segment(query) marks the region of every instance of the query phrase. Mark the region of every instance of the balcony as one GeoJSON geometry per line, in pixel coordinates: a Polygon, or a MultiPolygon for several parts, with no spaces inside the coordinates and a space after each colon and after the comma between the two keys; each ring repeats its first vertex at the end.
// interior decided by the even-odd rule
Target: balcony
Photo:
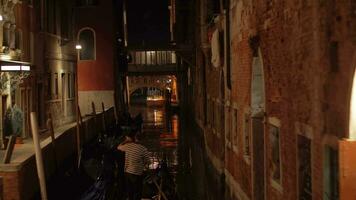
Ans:
{"type": "Polygon", "coordinates": [[[175,50],[171,49],[136,49],[128,51],[132,58],[132,61],[128,65],[128,73],[131,74],[171,74],[182,70],[177,63],[177,58],[175,50]]]}

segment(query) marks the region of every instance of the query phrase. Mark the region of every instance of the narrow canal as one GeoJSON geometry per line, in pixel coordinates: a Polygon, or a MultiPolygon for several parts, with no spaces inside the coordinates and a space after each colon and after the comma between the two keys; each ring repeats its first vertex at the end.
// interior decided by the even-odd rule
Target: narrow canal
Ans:
{"type": "MultiPolygon", "coordinates": [[[[167,165],[171,179],[169,186],[175,193],[174,198],[168,198],[169,200],[201,199],[195,196],[196,188],[196,180],[192,180],[193,178],[191,166],[193,162],[191,148],[189,143],[182,141],[183,137],[182,122],[180,117],[176,109],[167,109],[164,103],[156,103],[140,104],[131,105],[129,109],[130,115],[134,117],[141,113],[143,120],[143,125],[141,143],[147,148],[150,153],[150,169],[155,169],[164,163],[167,165]]],[[[92,159],[91,161],[85,161],[87,166],[84,170],[60,172],[57,178],[49,182],[49,199],[74,199],[72,200],[82,199],[83,195],[98,181],[94,179],[102,166],[99,160],[92,159]],[[88,164],[92,172],[88,174],[88,164]]],[[[151,188],[157,189],[151,182],[151,188]]],[[[116,183],[111,187],[120,187],[116,183]]],[[[144,191],[151,189],[144,186],[144,191]]],[[[188,130],[184,130],[186,135],[188,130]]],[[[87,198],[87,200],[97,198],[87,198]]]]}
{"type": "Polygon", "coordinates": [[[135,116],[141,113],[143,117],[143,138],[141,143],[148,148],[151,156],[151,168],[155,168],[162,161],[166,161],[169,168],[172,169],[177,169],[178,165],[178,148],[177,150],[179,131],[179,118],[177,114],[172,113],[168,113],[165,109],[163,105],[131,105],[130,110],[131,115],[135,116]]]}

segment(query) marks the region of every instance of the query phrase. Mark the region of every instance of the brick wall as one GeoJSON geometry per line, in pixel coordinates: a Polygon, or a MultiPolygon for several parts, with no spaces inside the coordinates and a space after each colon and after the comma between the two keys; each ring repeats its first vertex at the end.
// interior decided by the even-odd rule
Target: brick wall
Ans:
{"type": "MultiPolygon", "coordinates": [[[[196,121],[203,127],[206,143],[206,147],[211,153],[210,160],[218,159],[219,167],[223,167],[231,177],[227,182],[227,191],[232,199],[249,199],[253,198],[252,164],[248,163],[243,155],[243,120],[245,114],[250,112],[251,90],[251,80],[253,53],[250,43],[251,38],[257,36],[259,40],[258,47],[261,53],[263,64],[265,95],[265,125],[270,117],[277,118],[280,122],[280,149],[282,182],[280,190],[271,185],[271,154],[272,148],[269,140],[270,134],[268,126],[264,128],[266,171],[265,178],[267,199],[297,199],[297,180],[298,170],[296,124],[301,123],[311,127],[312,132],[311,149],[312,199],[323,199],[323,151],[324,147],[322,141],[325,135],[333,135],[340,139],[348,136],[349,109],[352,81],[356,63],[355,51],[356,25],[355,5],[351,0],[345,1],[292,1],[284,2],[273,0],[241,1],[231,0],[230,12],[231,16],[231,68],[232,90],[227,90],[226,85],[222,86],[221,70],[226,71],[226,65],[217,70],[212,70],[208,63],[198,62],[196,75],[195,90],[200,92],[203,85],[201,76],[203,67],[206,67],[207,91],[209,97],[223,103],[228,108],[235,103],[238,111],[237,125],[237,138],[233,138],[237,144],[237,152],[224,143],[225,137],[217,137],[212,132],[210,126],[203,123],[203,109],[198,110],[196,121]],[[238,196],[240,188],[247,196],[238,196]],[[225,151],[225,158],[218,156],[221,151],[225,151]],[[220,90],[225,87],[225,91],[220,90]],[[226,94],[224,98],[222,92],[226,94]]],[[[197,96],[196,105],[204,104],[204,98],[197,96]]],[[[209,60],[209,55],[203,55],[197,54],[198,58],[209,60]]],[[[225,116],[228,120],[233,117],[225,116]]],[[[205,10],[199,8],[201,13],[205,10]]]]}

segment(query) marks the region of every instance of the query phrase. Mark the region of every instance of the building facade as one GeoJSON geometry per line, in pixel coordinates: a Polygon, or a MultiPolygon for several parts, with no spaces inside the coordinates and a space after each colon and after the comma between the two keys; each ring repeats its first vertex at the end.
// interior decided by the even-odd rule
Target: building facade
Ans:
{"type": "Polygon", "coordinates": [[[39,18],[36,37],[36,69],[37,81],[36,85],[37,93],[37,111],[40,125],[44,125],[50,114],[53,120],[55,128],[56,127],[75,121],[76,111],[75,87],[76,77],[76,65],[75,36],[75,16],[73,10],[75,6],[75,2],[68,0],[62,1],[48,0],[39,1],[39,3],[36,8],[36,14],[39,18]]]}
{"type": "Polygon", "coordinates": [[[193,97],[195,104],[194,117],[204,139],[207,158],[209,190],[208,199],[220,199],[222,194],[228,199],[354,199],[356,194],[346,184],[354,184],[355,176],[348,168],[353,167],[351,155],[354,150],[353,116],[351,99],[355,69],[355,3],[351,1],[296,1],[290,2],[268,1],[240,1],[236,0],[224,1],[201,0],[196,3],[196,24],[200,25],[196,32],[196,65],[193,71],[193,97]],[[350,173],[342,177],[343,173],[350,173]]]}
{"type": "Polygon", "coordinates": [[[34,90],[33,92],[34,77],[33,73],[34,55],[34,37],[36,21],[32,4],[27,2],[15,1],[2,1],[0,7],[1,7],[0,28],[0,61],[1,65],[0,78],[0,106],[0,147],[4,147],[5,140],[6,136],[14,134],[21,137],[27,137],[30,135],[29,130],[29,114],[34,108],[33,99],[34,90]],[[8,127],[5,121],[10,110],[15,107],[19,108],[23,116],[15,134],[13,129],[8,127]]]}
{"type": "Polygon", "coordinates": [[[115,105],[115,74],[116,72],[114,67],[117,59],[116,56],[116,30],[114,27],[115,19],[114,10],[115,6],[114,1],[77,1],[76,14],[77,12],[77,25],[76,30],[77,36],[77,42],[83,47],[78,52],[78,86],[79,104],[82,116],[83,115],[92,113],[92,103],[93,101],[97,108],[101,108],[101,103],[104,103],[105,107],[111,107],[115,105]],[[106,22],[102,22],[104,18],[106,22]]]}

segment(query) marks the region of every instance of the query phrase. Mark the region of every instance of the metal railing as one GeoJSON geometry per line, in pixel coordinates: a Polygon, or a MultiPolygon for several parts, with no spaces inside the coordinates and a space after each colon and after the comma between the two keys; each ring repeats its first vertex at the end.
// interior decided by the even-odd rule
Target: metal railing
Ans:
{"type": "Polygon", "coordinates": [[[175,51],[163,50],[139,50],[137,51],[133,50],[128,53],[130,54],[132,58],[132,62],[128,63],[131,65],[165,65],[176,64],[176,55],[175,51]]]}

